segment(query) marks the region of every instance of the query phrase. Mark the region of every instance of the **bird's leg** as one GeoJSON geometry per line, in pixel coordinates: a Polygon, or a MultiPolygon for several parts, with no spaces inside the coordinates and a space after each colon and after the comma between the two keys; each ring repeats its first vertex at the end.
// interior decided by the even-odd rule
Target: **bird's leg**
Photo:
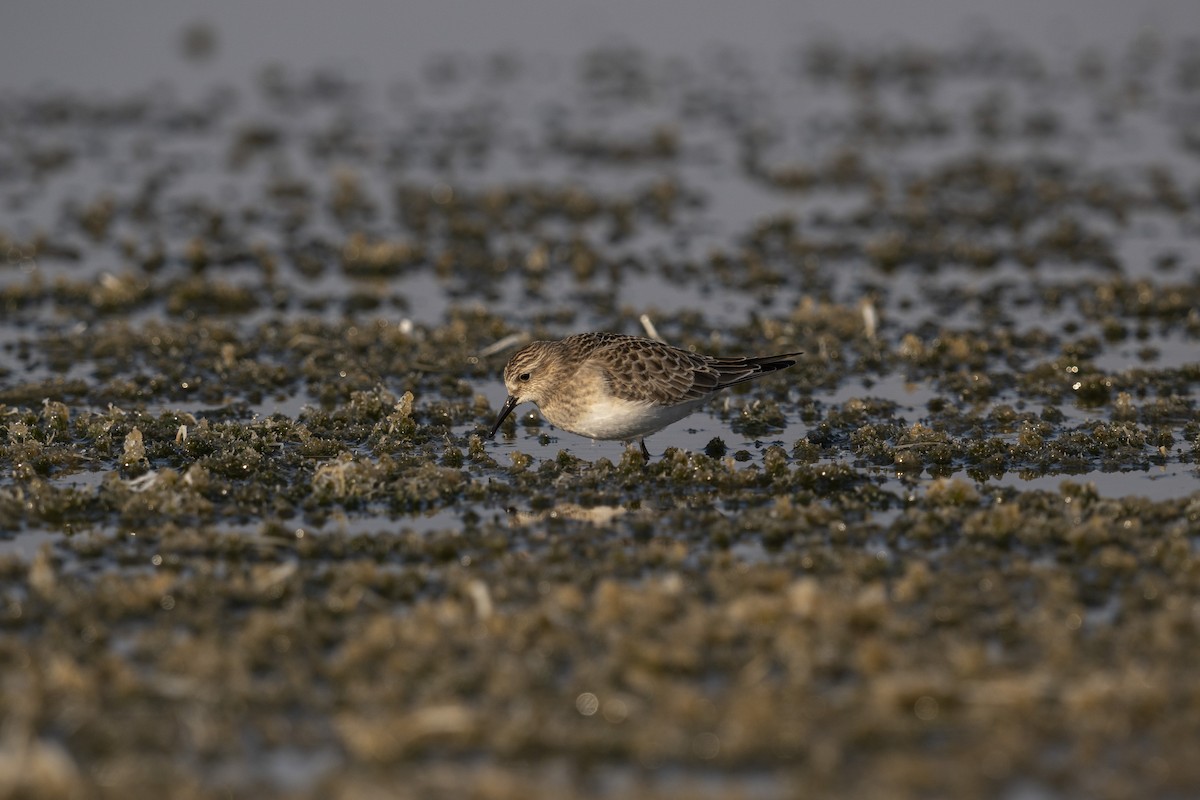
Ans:
{"type": "Polygon", "coordinates": [[[639,439],[641,451],[644,459],[647,463],[651,460],[651,455],[646,446],[644,441],[644,437],[639,439]]]}

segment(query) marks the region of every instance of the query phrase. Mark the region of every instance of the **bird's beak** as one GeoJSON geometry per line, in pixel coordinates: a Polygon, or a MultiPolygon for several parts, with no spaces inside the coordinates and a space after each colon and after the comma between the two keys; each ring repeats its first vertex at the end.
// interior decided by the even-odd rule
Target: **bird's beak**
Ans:
{"type": "Polygon", "coordinates": [[[501,409],[498,417],[489,433],[489,439],[494,438],[499,428],[505,419],[520,402],[519,398],[510,394],[501,409]]]}

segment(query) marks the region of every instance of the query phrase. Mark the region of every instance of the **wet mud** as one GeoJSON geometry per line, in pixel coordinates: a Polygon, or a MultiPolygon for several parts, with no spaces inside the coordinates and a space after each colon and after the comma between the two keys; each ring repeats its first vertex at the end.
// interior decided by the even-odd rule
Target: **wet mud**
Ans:
{"type": "Polygon", "coordinates": [[[1200,274],[1200,63],[1187,44],[1142,37],[1122,52],[1039,53],[977,40],[940,50],[815,42],[774,57],[718,49],[683,60],[613,45],[555,64],[511,53],[448,56],[391,86],[364,85],[333,69],[298,75],[282,67],[189,97],[162,88],[106,99],[48,90],[0,97],[0,722],[0,795],[16,797],[793,797],[1189,797],[1200,791],[1198,659],[1200,648],[1200,274]],[[797,366],[726,395],[647,442],[654,456],[556,431],[527,406],[485,439],[504,391],[498,373],[518,344],[590,329],[641,334],[645,316],[670,343],[722,355],[804,350],[797,366]]]}

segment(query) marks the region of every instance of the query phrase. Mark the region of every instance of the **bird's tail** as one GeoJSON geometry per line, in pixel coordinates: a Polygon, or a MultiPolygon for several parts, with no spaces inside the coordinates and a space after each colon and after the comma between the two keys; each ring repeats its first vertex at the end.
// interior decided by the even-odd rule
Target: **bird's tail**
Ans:
{"type": "Polygon", "coordinates": [[[795,356],[800,356],[801,351],[770,356],[749,357],[716,358],[710,363],[719,373],[719,387],[723,388],[753,379],[765,374],[793,366],[796,362],[795,356]]]}

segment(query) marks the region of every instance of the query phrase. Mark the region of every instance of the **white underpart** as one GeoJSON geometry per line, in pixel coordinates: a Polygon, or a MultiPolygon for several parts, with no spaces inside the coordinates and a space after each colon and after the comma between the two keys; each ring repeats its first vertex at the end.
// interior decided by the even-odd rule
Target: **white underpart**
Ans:
{"type": "Polygon", "coordinates": [[[574,433],[595,439],[614,440],[629,440],[655,432],[689,415],[701,404],[702,400],[669,406],[612,398],[595,402],[588,411],[567,425],[550,420],[559,427],[574,433]]]}

